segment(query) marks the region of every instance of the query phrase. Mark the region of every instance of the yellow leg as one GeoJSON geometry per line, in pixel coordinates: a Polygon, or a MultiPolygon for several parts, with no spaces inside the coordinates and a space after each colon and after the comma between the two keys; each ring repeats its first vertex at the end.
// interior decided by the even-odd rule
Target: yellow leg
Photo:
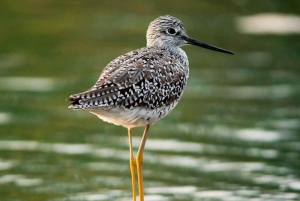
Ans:
{"type": "Polygon", "coordinates": [[[132,147],[132,137],[131,130],[132,129],[128,128],[129,145],[130,153],[130,167],[132,183],[132,191],[133,201],[136,201],[136,191],[135,174],[136,162],[134,158],[132,147]]]}
{"type": "Polygon", "coordinates": [[[140,145],[139,150],[138,150],[136,158],[138,178],[139,198],[140,201],[144,201],[143,183],[142,167],[143,161],[143,153],[147,137],[150,126],[151,125],[146,125],[145,128],[144,132],[140,145]]]}

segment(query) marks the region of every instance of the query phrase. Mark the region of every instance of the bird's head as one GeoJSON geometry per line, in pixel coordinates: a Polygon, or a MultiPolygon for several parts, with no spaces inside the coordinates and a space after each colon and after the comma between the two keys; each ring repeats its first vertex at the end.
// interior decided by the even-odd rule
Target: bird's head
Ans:
{"type": "Polygon", "coordinates": [[[150,24],[147,31],[147,46],[150,47],[176,48],[185,45],[193,45],[201,47],[208,49],[225,53],[230,54],[234,54],[233,52],[226,50],[210,45],[206,44],[202,42],[189,37],[187,34],[182,22],[178,19],[174,17],[167,15],[159,17],[150,23],[150,24]]]}

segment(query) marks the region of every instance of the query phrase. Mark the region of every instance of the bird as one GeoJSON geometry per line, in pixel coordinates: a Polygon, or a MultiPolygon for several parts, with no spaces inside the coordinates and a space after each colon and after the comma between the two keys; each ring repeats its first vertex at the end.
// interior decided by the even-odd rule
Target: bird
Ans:
{"type": "Polygon", "coordinates": [[[189,75],[189,63],[186,52],[180,47],[186,45],[192,45],[228,54],[234,54],[233,52],[210,45],[194,39],[188,36],[182,22],[175,17],[168,15],[159,17],[150,23],[146,32],[147,46],[127,53],[118,57],[109,63],[103,70],[99,78],[93,86],[84,92],[73,94],[66,100],[71,101],[69,108],[76,110],[84,110],[94,114],[104,121],[127,128],[129,147],[129,160],[131,176],[132,192],[133,201],[136,201],[136,171],[137,169],[139,198],[140,201],[144,201],[143,177],[142,172],[143,154],[150,127],[171,112],[180,100],[186,86],[189,75]],[[136,156],[134,157],[132,146],[132,129],[136,127],[144,127],[144,131],[141,140],[136,156]]]}

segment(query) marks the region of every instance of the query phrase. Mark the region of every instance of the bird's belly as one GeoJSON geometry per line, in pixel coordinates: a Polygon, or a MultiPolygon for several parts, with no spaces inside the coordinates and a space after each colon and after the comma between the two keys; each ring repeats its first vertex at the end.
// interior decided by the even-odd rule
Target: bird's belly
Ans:
{"type": "Polygon", "coordinates": [[[171,104],[171,105],[163,107],[152,109],[141,107],[136,107],[132,109],[129,109],[121,107],[106,108],[100,107],[99,108],[87,109],[87,110],[96,115],[101,119],[106,122],[115,124],[116,125],[121,125],[127,128],[140,127],[140,126],[151,125],[153,124],[164,117],[177,105],[178,101],[176,101],[171,104]]]}

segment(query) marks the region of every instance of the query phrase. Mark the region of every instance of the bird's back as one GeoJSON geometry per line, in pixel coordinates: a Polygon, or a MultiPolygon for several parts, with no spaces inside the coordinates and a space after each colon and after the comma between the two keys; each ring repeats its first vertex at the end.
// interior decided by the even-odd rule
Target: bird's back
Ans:
{"type": "Polygon", "coordinates": [[[85,109],[97,115],[103,120],[120,125],[126,124],[126,118],[130,118],[130,124],[135,125],[134,121],[141,119],[149,120],[144,122],[140,122],[137,126],[145,126],[139,124],[149,124],[154,123],[170,112],[175,106],[179,100],[182,94],[186,84],[188,76],[188,64],[186,56],[175,54],[163,48],[151,47],[145,47],[128,53],[118,57],[106,66],[95,85],[88,90],[78,94],[71,95],[68,100],[72,101],[70,108],[77,109],[85,109]],[[116,118],[119,119],[125,118],[125,122],[123,121],[114,122],[116,118]]]}

